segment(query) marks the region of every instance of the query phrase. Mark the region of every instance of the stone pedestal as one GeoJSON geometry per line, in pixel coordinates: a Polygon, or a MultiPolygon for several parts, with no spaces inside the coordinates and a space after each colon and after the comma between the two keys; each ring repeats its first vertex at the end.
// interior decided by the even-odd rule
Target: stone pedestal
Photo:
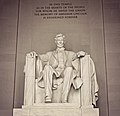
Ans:
{"type": "Polygon", "coordinates": [[[23,106],[22,109],[14,109],[13,112],[13,116],[99,116],[99,109],[97,108],[92,108],[92,106],[85,107],[81,107],[81,109],[78,105],[66,103],[62,104],[63,103],[59,104],[61,103],[49,103],[51,104],[47,103],[49,104],[43,104],[31,106],[23,106]]]}

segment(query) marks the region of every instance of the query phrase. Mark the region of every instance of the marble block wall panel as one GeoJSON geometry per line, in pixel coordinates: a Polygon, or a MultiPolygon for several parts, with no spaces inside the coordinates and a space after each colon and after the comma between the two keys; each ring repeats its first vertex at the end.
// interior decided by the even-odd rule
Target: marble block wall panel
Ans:
{"type": "MultiPolygon", "coordinates": [[[[16,84],[15,88],[15,97],[16,95],[15,101],[13,101],[14,72],[16,43],[17,28],[18,4],[19,6],[18,0],[0,0],[0,35],[1,33],[0,42],[0,82],[0,116],[11,116],[12,112],[13,102],[15,107],[20,107],[23,103],[23,84],[24,75],[22,71],[24,63],[24,55],[28,52],[32,50],[36,50],[37,52],[42,53],[46,52],[49,50],[53,50],[55,47],[53,38],[56,33],[60,30],[65,34],[63,30],[67,30],[66,26],[71,23],[70,20],[65,22],[66,24],[63,28],[58,21],[57,25],[61,27],[54,30],[52,28],[53,23],[49,24],[49,28],[44,26],[45,22],[40,21],[39,25],[37,25],[37,20],[39,23],[39,18],[30,21],[31,16],[32,17],[29,5],[33,2],[25,0],[20,0],[21,4],[20,13],[20,17],[19,28],[20,32],[18,34],[19,36],[17,49],[19,54],[20,52],[19,58],[17,64],[16,84]],[[46,45],[46,40],[49,40],[50,42],[47,47],[43,47],[46,45]],[[40,31],[32,33],[35,29],[40,31]],[[45,29],[49,29],[49,33],[45,33],[48,31],[45,29]],[[31,31],[31,24],[33,28],[31,31]]],[[[102,3],[96,0],[92,0],[91,4],[92,8],[92,18],[86,18],[90,20],[91,26],[86,26],[92,28],[90,32],[89,29],[83,28],[87,23],[88,25],[88,20],[81,19],[82,23],[78,26],[76,22],[77,28],[73,28],[75,33],[72,33],[73,29],[69,29],[69,33],[67,33],[67,38],[69,38],[66,43],[67,49],[77,51],[78,49],[86,51],[91,54],[95,62],[97,67],[96,69],[99,77],[98,81],[100,85],[100,99],[98,103],[100,110],[100,116],[107,116],[108,111],[107,107],[109,107],[109,116],[119,116],[120,112],[120,104],[119,102],[120,94],[119,90],[120,86],[119,82],[120,72],[120,43],[119,39],[120,35],[120,0],[103,0],[104,25],[105,37],[105,44],[106,48],[105,50],[106,54],[107,68],[107,82],[106,81],[104,69],[102,65],[104,62],[104,52],[100,50],[104,50],[103,48],[103,39],[100,39],[101,35],[101,19],[100,12],[99,5],[102,5],[102,3]],[[75,31],[80,28],[80,33],[88,33],[80,35],[75,31]],[[107,92],[109,101],[110,102],[106,103],[107,99],[107,92]],[[106,89],[107,85],[104,83],[108,84],[108,92],[106,89]],[[103,60],[99,57],[97,56],[102,56],[103,60]],[[74,44],[74,42],[74,38],[78,38],[76,39],[74,44]],[[105,89],[101,89],[101,87],[104,88],[105,89]]],[[[70,27],[74,27],[72,24],[70,27]]]]}
{"type": "Polygon", "coordinates": [[[14,109],[13,112],[13,116],[22,116],[22,109],[14,109]]]}
{"type": "Polygon", "coordinates": [[[12,111],[14,99],[14,78],[15,64],[16,48],[16,44],[17,26],[18,8],[18,0],[0,0],[0,116],[12,116],[12,111]]]}
{"type": "MultiPolygon", "coordinates": [[[[87,0],[85,1],[83,0],[78,1],[70,0],[67,1],[77,5],[85,5],[88,15],[82,16],[83,15],[80,16],[76,19],[53,19],[43,20],[40,16],[36,16],[34,15],[35,9],[37,6],[41,6],[42,4],[44,6],[51,2],[63,2],[62,0],[54,1],[49,0],[44,0],[44,3],[40,0],[21,0],[20,9],[20,14],[18,38],[18,56],[24,55],[29,52],[34,50],[38,53],[42,54],[55,49],[54,38],[57,33],[61,33],[65,34],[66,38],[66,49],[71,50],[77,52],[81,50],[83,50],[91,54],[96,66],[98,81],[100,88],[99,96],[100,100],[99,99],[98,106],[100,107],[100,111],[102,116],[107,116],[107,105],[106,76],[105,72],[106,72],[105,66],[104,45],[103,31],[102,10],[102,5],[101,0],[87,0]]],[[[15,88],[16,86],[15,95],[15,102],[14,107],[21,107],[23,103],[23,98],[24,97],[19,97],[19,93],[23,96],[23,88],[19,86],[21,85],[18,83],[22,83],[24,79],[24,75],[22,70],[19,67],[19,61],[20,63],[21,61],[24,68],[23,62],[25,62],[25,58],[23,57],[17,57],[16,74],[16,82],[15,88]]]]}
{"type": "Polygon", "coordinates": [[[14,109],[14,115],[12,116],[99,116],[99,109],[97,108],[93,108],[87,107],[89,108],[79,108],[78,106],[71,104],[57,104],[53,103],[52,105],[50,104],[44,104],[36,106],[23,106],[22,109],[14,109]]]}
{"type": "Polygon", "coordinates": [[[88,109],[84,108],[86,109],[82,109],[82,114],[81,112],[82,116],[99,116],[100,114],[99,113],[99,109],[98,108],[92,109],[86,108],[88,109]]]}
{"type": "Polygon", "coordinates": [[[0,110],[0,116],[13,116],[12,114],[13,110],[12,112],[13,109],[7,109],[9,110],[5,109],[4,110],[0,110]]]}
{"type": "Polygon", "coordinates": [[[104,5],[104,18],[105,34],[106,52],[107,74],[108,92],[108,100],[109,116],[119,116],[120,114],[120,0],[103,0],[104,5]]]}
{"type": "Polygon", "coordinates": [[[61,33],[65,34],[66,38],[66,48],[67,50],[71,50],[77,52],[81,50],[86,51],[86,52],[91,54],[92,58],[95,63],[98,79],[98,83],[100,87],[99,96],[98,106],[100,107],[100,112],[101,116],[108,116],[107,99],[106,78],[105,57],[104,42],[103,31],[103,27],[102,6],[102,1],[100,0],[75,0],[77,1],[72,0],[68,0],[68,2],[79,5],[81,4],[86,6],[87,15],[83,16],[81,15],[76,19],[49,19],[45,20],[40,16],[34,16],[35,8],[38,6],[44,5],[43,6],[47,5],[51,2],[65,2],[62,0],[55,1],[53,0],[44,0],[44,2],[41,0],[21,0],[20,9],[20,15],[19,13],[20,18],[18,36],[18,47],[17,45],[18,50],[17,55],[20,57],[17,57],[17,63],[16,68],[17,72],[16,74],[15,97],[14,106],[15,108],[20,107],[22,106],[23,102],[23,87],[20,87],[20,85],[23,85],[24,80],[24,76],[23,72],[20,67],[20,65],[24,65],[21,67],[24,67],[25,58],[24,57],[25,54],[31,51],[35,51],[38,53],[42,54],[55,49],[54,38],[57,33],[61,33]]]}

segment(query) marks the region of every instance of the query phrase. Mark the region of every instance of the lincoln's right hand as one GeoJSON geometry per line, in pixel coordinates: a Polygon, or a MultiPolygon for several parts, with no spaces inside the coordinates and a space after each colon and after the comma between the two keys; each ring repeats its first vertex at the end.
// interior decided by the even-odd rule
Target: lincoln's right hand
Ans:
{"type": "Polygon", "coordinates": [[[38,56],[36,52],[34,51],[33,51],[28,54],[32,57],[34,57],[38,56]]]}

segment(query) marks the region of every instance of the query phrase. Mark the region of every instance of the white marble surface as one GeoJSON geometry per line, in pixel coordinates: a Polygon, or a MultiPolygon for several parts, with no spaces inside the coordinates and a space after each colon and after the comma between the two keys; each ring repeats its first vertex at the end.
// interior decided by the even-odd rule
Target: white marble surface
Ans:
{"type": "Polygon", "coordinates": [[[97,108],[92,108],[92,106],[89,106],[80,108],[78,105],[74,104],[64,103],[65,104],[56,103],[52,103],[48,104],[50,103],[44,104],[43,102],[43,104],[31,106],[23,106],[22,109],[14,109],[13,113],[15,114],[12,116],[99,116],[99,109],[97,108]]]}
{"type": "Polygon", "coordinates": [[[13,109],[13,116],[22,116],[22,109],[18,108],[14,108],[16,109],[13,109]]]}
{"type": "Polygon", "coordinates": [[[56,46],[57,46],[56,50],[48,52],[47,53],[42,55],[38,54],[35,52],[30,52],[30,53],[26,55],[26,62],[24,70],[25,74],[25,81],[24,106],[22,106],[22,109],[14,109],[14,116],[99,116],[99,110],[92,107],[92,104],[96,105],[96,101],[98,97],[98,86],[96,77],[96,73],[94,63],[91,58],[87,53],[80,51],[77,53],[70,51],[65,50],[64,45],[64,36],[61,34],[57,34],[55,40],[56,46]],[[71,92],[72,88],[74,91],[71,92]],[[59,101],[55,103],[54,101],[59,101]]]}
{"type": "Polygon", "coordinates": [[[72,103],[76,101],[82,106],[92,105],[92,104],[96,105],[96,102],[98,98],[98,86],[96,77],[96,73],[94,63],[91,58],[88,54],[82,51],[80,51],[76,53],[75,52],[66,50],[64,44],[65,44],[64,37],[66,37],[62,34],[57,34],[55,40],[56,45],[56,49],[52,51],[50,51],[44,54],[37,54],[37,53],[33,51],[27,54],[26,57],[26,62],[24,70],[25,74],[25,79],[24,100],[24,105],[28,105],[31,106],[35,103],[41,104],[42,102],[47,103],[72,103]],[[75,99],[74,101],[73,97],[76,93],[75,99]],[[72,87],[75,90],[71,92],[72,87]],[[61,89],[59,89],[61,85],[62,85],[61,89]],[[78,95],[79,93],[79,98],[77,97],[78,95]]]}

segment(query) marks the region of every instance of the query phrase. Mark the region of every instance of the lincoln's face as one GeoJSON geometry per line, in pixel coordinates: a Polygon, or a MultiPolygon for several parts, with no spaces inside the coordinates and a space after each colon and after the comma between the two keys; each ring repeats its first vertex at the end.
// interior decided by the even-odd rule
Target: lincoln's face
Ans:
{"type": "Polygon", "coordinates": [[[64,47],[64,42],[63,37],[58,37],[55,41],[55,42],[57,46],[57,47],[61,48],[64,47]]]}

